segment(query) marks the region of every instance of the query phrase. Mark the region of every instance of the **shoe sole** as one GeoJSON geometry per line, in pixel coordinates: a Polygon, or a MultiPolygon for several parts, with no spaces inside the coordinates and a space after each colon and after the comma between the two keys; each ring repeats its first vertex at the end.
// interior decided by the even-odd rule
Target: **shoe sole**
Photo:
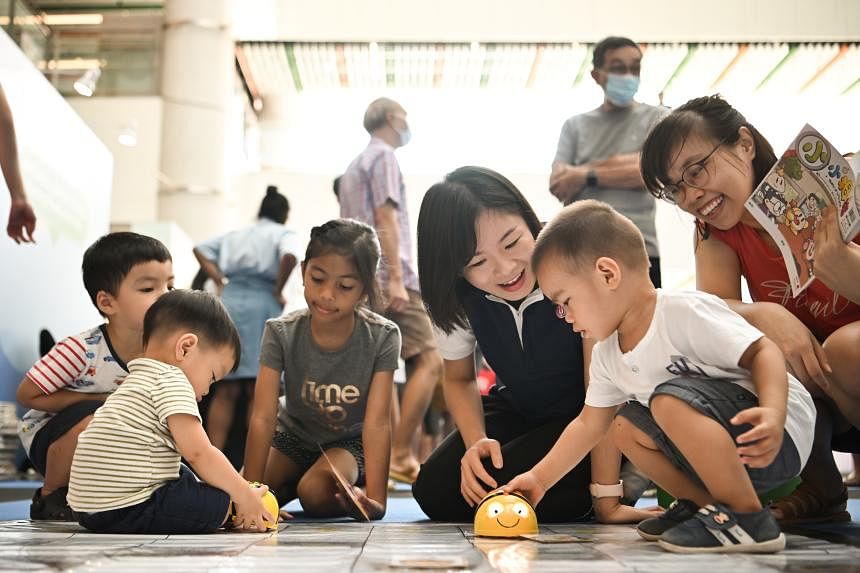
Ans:
{"type": "Polygon", "coordinates": [[[661,537],[662,534],[653,534],[647,533],[638,529],[636,530],[640,537],[647,541],[652,542],[658,541],[661,537]]]}
{"type": "Polygon", "coordinates": [[[727,546],[709,547],[693,547],[681,546],[670,543],[661,539],[657,542],[661,547],[670,552],[687,554],[698,553],[775,553],[781,551],[785,548],[785,536],[781,533],[778,537],[768,541],[751,544],[740,544],[727,546]]]}

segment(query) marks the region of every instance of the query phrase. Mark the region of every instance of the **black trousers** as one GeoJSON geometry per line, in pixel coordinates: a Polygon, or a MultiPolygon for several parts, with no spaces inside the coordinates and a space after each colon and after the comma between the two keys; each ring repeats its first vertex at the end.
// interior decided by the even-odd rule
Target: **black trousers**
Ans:
{"type": "MultiPolygon", "coordinates": [[[[483,399],[486,432],[488,437],[501,442],[504,466],[498,470],[493,467],[489,458],[484,459],[484,466],[500,487],[517,475],[530,469],[549,451],[572,418],[564,417],[541,421],[531,420],[516,412],[503,397],[489,396],[483,399]]],[[[455,431],[445,439],[422,466],[413,488],[413,494],[420,507],[432,521],[472,522],[475,510],[467,505],[460,491],[460,462],[466,448],[459,432],[455,431]]],[[[592,502],[588,487],[590,480],[590,463],[587,457],[549,490],[536,509],[538,519],[541,523],[591,520],[592,515],[592,502]]]]}

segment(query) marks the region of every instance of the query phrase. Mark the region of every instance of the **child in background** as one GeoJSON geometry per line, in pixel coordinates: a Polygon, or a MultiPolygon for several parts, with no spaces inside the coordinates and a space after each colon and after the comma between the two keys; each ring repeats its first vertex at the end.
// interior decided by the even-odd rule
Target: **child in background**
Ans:
{"type": "Polygon", "coordinates": [[[16,398],[21,405],[30,408],[19,425],[19,437],[35,469],[44,476],[43,486],[35,492],[30,509],[30,518],[36,520],[74,520],[66,500],[70,470],[78,436],[87,426],[96,410],[128,373],[126,362],[142,354],[143,316],[157,298],[173,288],[172,260],[168,249],[157,239],[129,232],[105,234],[84,252],[82,267],[83,282],[92,302],[105,319],[105,323],[60,341],[29,370],[17,389],[16,398]]]}
{"type": "Polygon", "coordinates": [[[569,425],[551,451],[533,469],[514,478],[504,489],[523,491],[533,503],[539,502],[546,489],[573,467],[600,440],[615,419],[619,448],[648,476],[680,501],[662,516],[646,520],[639,524],[639,534],[674,552],[776,552],[784,548],[785,540],[768,508],[763,510],[756,492],[766,492],[799,474],[810,453],[816,412],[808,391],[792,376],[787,375],[784,359],[777,346],[715,296],[697,292],[668,293],[654,288],[649,278],[647,255],[642,237],[632,222],[601,202],[586,200],[565,208],[539,235],[531,263],[543,289],[558,306],[558,314],[585,337],[598,341],[592,350],[589,382],[583,412],[569,425]]]}
{"type": "Polygon", "coordinates": [[[379,308],[379,289],[376,278],[381,249],[373,228],[353,220],[334,220],[313,229],[302,267],[304,294],[309,307],[267,322],[263,338],[252,417],[247,441],[244,468],[244,478],[269,484],[282,502],[298,498],[307,514],[320,517],[356,515],[336,485],[334,474],[319,450],[324,450],[338,472],[355,486],[366,485],[366,494],[356,487],[353,491],[371,520],[383,517],[386,509],[390,443],[390,409],[393,376],[400,351],[400,334],[397,325],[367,308],[379,308]],[[282,374],[284,397],[279,400],[282,374]]]}
{"type": "Polygon", "coordinates": [[[146,313],[142,339],[144,356],[128,363],[129,375],[96,413],[87,429],[79,436],[72,466],[68,499],[80,524],[97,533],[180,534],[210,533],[226,523],[232,498],[236,509],[235,525],[265,530],[265,520],[277,520],[264,509],[261,499],[267,487],[253,488],[237,473],[224,455],[209,442],[201,422],[197,405],[213,383],[235,369],[240,357],[239,335],[224,306],[214,296],[198,291],[176,290],[162,296],[146,313]],[[204,481],[180,462],[183,456],[204,481]]]}

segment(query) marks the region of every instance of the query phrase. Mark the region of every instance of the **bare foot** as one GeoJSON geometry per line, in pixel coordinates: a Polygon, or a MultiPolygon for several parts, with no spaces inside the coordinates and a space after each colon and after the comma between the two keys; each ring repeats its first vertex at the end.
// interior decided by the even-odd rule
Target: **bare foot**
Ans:
{"type": "Polygon", "coordinates": [[[392,458],[390,466],[390,478],[400,482],[411,484],[416,480],[419,472],[420,466],[416,459],[410,455],[409,457],[402,459],[398,459],[392,458]]]}

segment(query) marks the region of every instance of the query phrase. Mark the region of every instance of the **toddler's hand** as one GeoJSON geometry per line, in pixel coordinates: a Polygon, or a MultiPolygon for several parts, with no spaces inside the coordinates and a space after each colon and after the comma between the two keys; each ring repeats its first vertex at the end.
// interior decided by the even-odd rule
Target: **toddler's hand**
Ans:
{"type": "Polygon", "coordinates": [[[265,484],[258,487],[250,487],[234,500],[236,515],[234,522],[234,526],[238,528],[248,529],[252,528],[262,532],[267,530],[266,522],[274,523],[277,516],[272,516],[265,508],[262,501],[262,497],[268,492],[268,488],[265,484]]]}
{"type": "Polygon", "coordinates": [[[782,444],[785,418],[785,414],[774,408],[762,407],[754,407],[742,411],[735,415],[730,421],[734,425],[750,424],[754,427],[738,436],[736,440],[739,445],[737,451],[742,462],[750,468],[763,468],[771,464],[779,452],[782,444]]]}
{"type": "Polygon", "coordinates": [[[503,486],[502,489],[505,493],[510,493],[513,491],[517,491],[523,494],[529,501],[533,507],[536,507],[546,493],[546,489],[533,472],[529,471],[518,475],[512,479],[509,483],[503,486]]]}

